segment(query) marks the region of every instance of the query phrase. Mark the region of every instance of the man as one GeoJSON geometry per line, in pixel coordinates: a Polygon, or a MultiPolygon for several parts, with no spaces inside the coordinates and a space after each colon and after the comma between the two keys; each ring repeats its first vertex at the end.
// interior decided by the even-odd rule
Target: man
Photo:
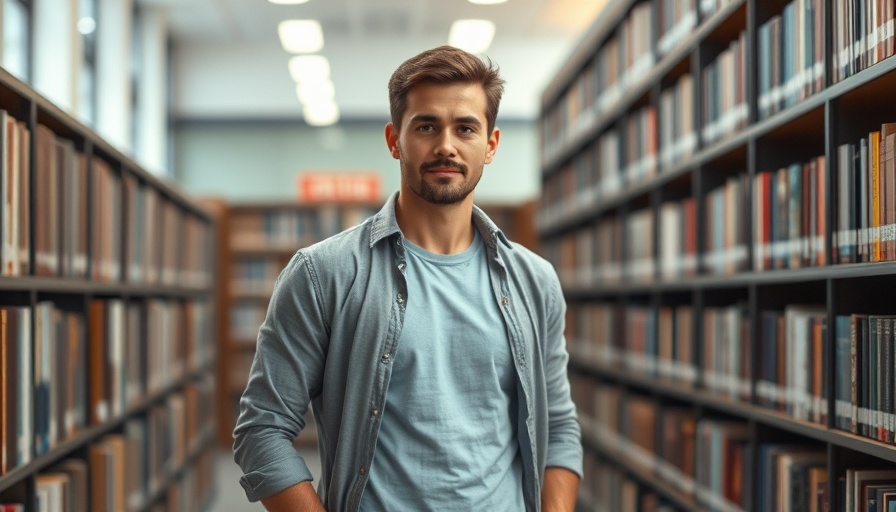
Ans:
{"type": "Polygon", "coordinates": [[[494,125],[504,85],[495,68],[469,53],[446,46],[423,52],[403,63],[389,81],[391,120],[385,127],[386,144],[401,168],[401,186],[378,214],[341,234],[297,252],[279,278],[259,336],[257,350],[235,433],[235,458],[246,474],[240,480],[250,500],[260,500],[270,511],[573,510],[582,464],[580,433],[566,375],[567,356],[563,334],[565,305],[556,275],[550,264],[508,239],[473,203],[473,190],[498,147],[500,132],[494,125]],[[300,431],[310,402],[318,425],[322,471],[316,494],[306,465],[291,444],[300,431]]]}

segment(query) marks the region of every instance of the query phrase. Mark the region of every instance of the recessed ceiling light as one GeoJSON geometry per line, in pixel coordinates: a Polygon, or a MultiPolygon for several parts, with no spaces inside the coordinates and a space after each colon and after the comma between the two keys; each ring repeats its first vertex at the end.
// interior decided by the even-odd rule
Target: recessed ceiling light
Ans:
{"type": "Polygon", "coordinates": [[[330,67],[328,59],[321,55],[300,55],[289,58],[288,67],[291,78],[296,82],[311,81],[327,79],[330,77],[330,67]]]}
{"type": "Polygon", "coordinates": [[[448,44],[455,47],[465,50],[471,53],[480,53],[485,51],[490,45],[495,33],[495,25],[491,20],[477,19],[456,20],[450,28],[448,44]]]}
{"type": "Polygon", "coordinates": [[[291,53],[312,53],[320,51],[324,45],[322,29],[320,23],[316,20],[286,20],[279,23],[278,28],[278,34],[282,45],[285,50],[291,53]]]}
{"type": "Polygon", "coordinates": [[[273,4],[284,5],[293,5],[306,3],[310,0],[269,0],[269,2],[273,4]]]}
{"type": "Polygon", "coordinates": [[[326,79],[315,81],[307,81],[299,82],[296,87],[296,93],[299,100],[305,106],[323,102],[332,102],[335,97],[335,87],[332,81],[326,79]]]}
{"type": "Polygon", "coordinates": [[[88,35],[93,33],[96,29],[96,22],[94,18],[90,17],[83,17],[78,20],[77,25],[78,31],[83,35],[88,35]]]}
{"type": "Polygon", "coordinates": [[[305,105],[303,109],[303,118],[310,126],[327,126],[335,124],[339,121],[339,110],[338,106],[334,101],[328,102],[319,102],[305,105]]]}
{"type": "Polygon", "coordinates": [[[469,0],[469,2],[473,4],[486,5],[505,3],[508,0],[469,0]]]}

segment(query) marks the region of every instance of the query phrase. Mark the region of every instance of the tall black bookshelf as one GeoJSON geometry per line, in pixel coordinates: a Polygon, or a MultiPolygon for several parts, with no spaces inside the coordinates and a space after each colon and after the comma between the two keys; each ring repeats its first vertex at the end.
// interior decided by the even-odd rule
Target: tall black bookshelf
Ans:
{"type": "Polygon", "coordinates": [[[9,74],[0,69],[0,196],[1,267],[0,272],[0,368],[0,504],[9,505],[5,510],[125,510],[130,511],[203,510],[209,505],[214,483],[214,399],[214,338],[211,331],[213,286],[213,218],[177,188],[151,174],[78,121],[9,74]]]}
{"type": "Polygon", "coordinates": [[[894,325],[891,292],[896,284],[896,165],[894,159],[896,104],[888,99],[896,86],[893,29],[896,8],[892,1],[826,0],[627,0],[609,3],[542,94],[541,122],[543,195],[536,218],[542,252],[555,264],[566,292],[570,376],[582,423],[586,458],[580,501],[583,510],[867,510],[869,500],[881,498],[880,511],[896,499],[886,492],[896,485],[894,325]]]}

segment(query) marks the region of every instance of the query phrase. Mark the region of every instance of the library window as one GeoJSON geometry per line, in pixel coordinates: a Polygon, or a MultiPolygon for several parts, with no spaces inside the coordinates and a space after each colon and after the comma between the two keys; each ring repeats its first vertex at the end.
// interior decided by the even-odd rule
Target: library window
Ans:
{"type": "Polygon", "coordinates": [[[82,39],[82,63],[79,80],[79,112],[81,117],[87,124],[92,126],[96,119],[96,80],[97,58],[97,0],[83,0],[80,4],[80,12],[77,27],[82,39]]]}
{"type": "Polygon", "coordinates": [[[28,81],[30,77],[30,37],[31,0],[4,0],[3,11],[3,67],[12,74],[23,81],[28,81]]]}
{"type": "Polygon", "coordinates": [[[132,16],[130,72],[131,95],[130,142],[135,155],[140,153],[137,150],[139,142],[139,128],[141,119],[139,106],[141,77],[143,72],[143,63],[142,56],[143,46],[141,24],[141,12],[138,5],[134,5],[132,16]]]}

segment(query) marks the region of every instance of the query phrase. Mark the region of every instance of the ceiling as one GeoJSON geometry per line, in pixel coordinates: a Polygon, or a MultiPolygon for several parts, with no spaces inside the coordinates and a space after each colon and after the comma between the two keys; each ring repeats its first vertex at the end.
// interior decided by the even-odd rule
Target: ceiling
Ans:
{"type": "Polygon", "coordinates": [[[496,61],[508,83],[501,115],[517,118],[532,118],[537,115],[540,92],[608,0],[512,0],[496,5],[474,5],[465,0],[311,0],[301,5],[277,5],[264,0],[137,0],[141,7],[161,10],[168,20],[170,35],[174,43],[176,113],[183,118],[297,116],[300,107],[287,71],[288,54],[281,48],[277,35],[277,24],[284,19],[318,19],[322,25],[326,44],[320,53],[329,58],[337,99],[343,118],[366,118],[386,112],[385,84],[392,71],[405,59],[429,47],[445,44],[452,21],[464,18],[488,18],[496,23],[496,36],[486,55],[496,61]]]}

